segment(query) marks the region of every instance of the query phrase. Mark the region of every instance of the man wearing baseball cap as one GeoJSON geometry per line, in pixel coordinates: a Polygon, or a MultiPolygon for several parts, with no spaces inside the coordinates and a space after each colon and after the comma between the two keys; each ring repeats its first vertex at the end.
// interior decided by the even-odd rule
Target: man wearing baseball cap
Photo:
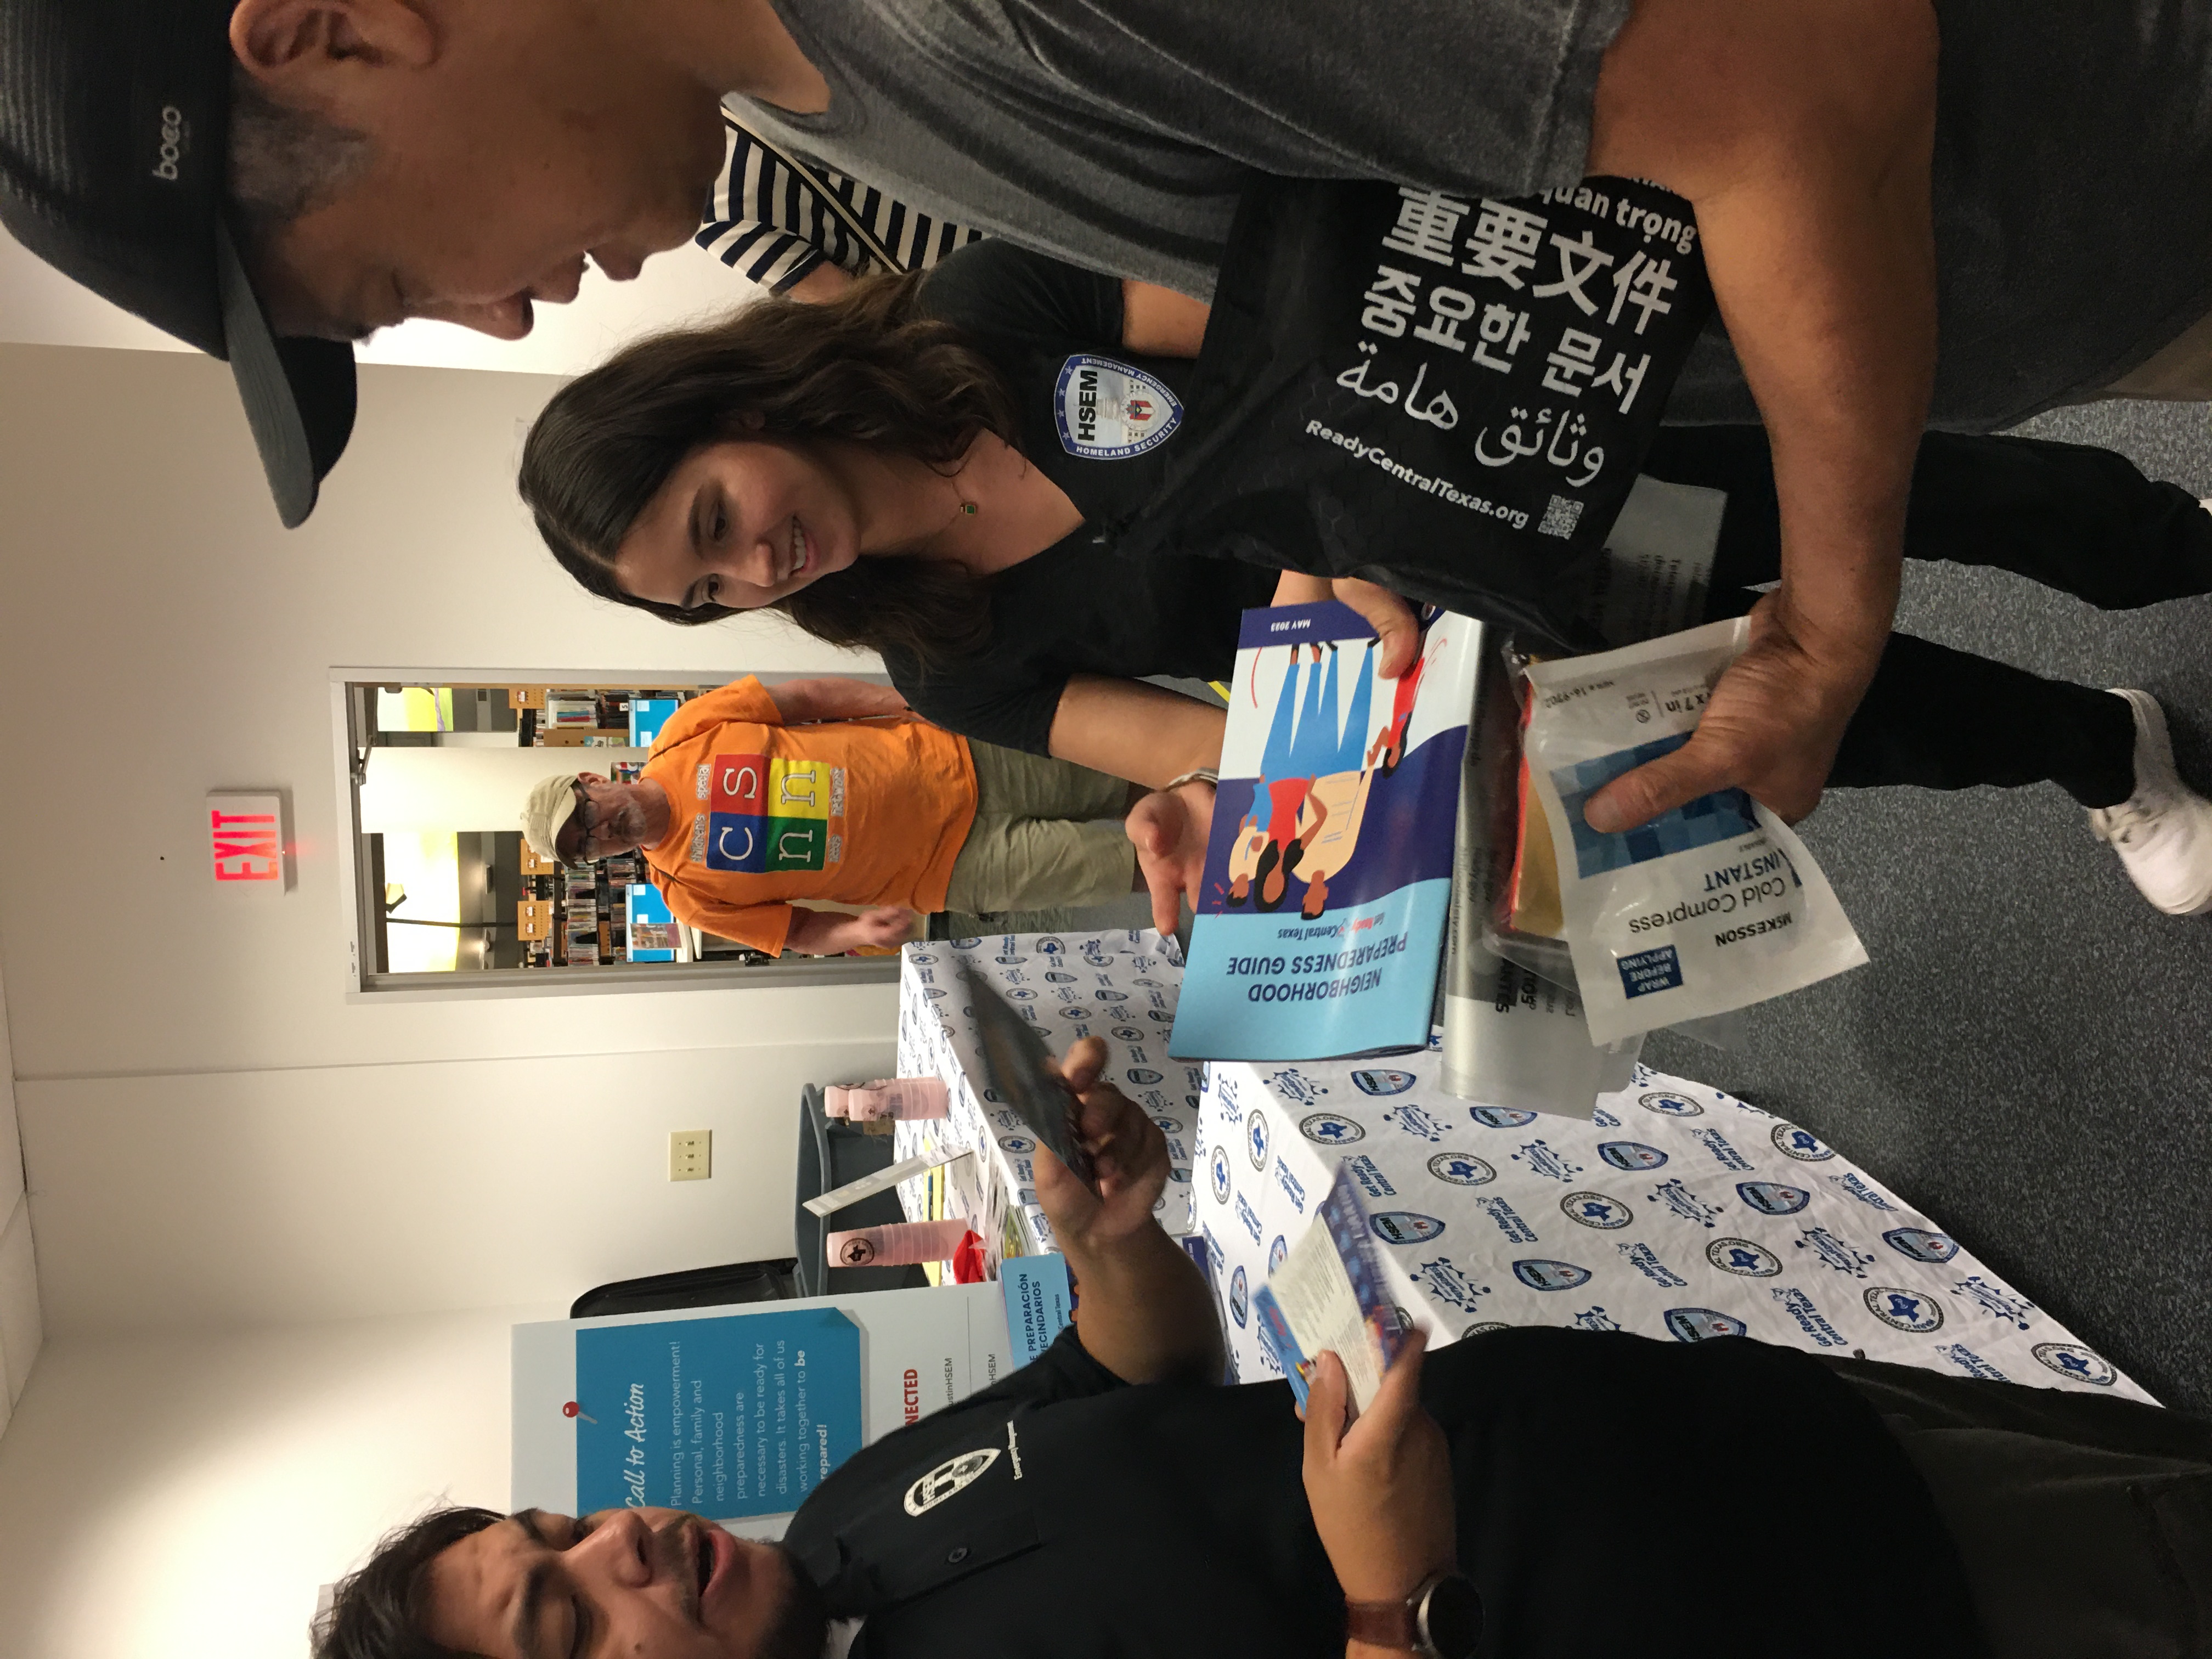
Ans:
{"type": "MultiPolygon", "coordinates": [[[[618,280],[692,232],[720,158],[723,95],[763,135],[878,184],[917,208],[1121,276],[1208,295],[1242,185],[1252,173],[1382,179],[1455,198],[1524,197],[1596,173],[1649,179],[1692,203],[1728,338],[1711,336],[1669,404],[1676,418],[1763,418],[1772,434],[1784,573],[1692,740],[1593,798],[1592,826],[1618,831],[1718,788],[1741,786],[1789,818],[1810,811],[1887,639],[1915,445],[1928,419],[1987,429],[2059,402],[2114,391],[2203,397],[2212,370],[2212,216],[2162,210],[2212,191],[2212,20],[2198,0],[1395,0],[1349,8],[1330,0],[0,0],[0,219],[70,275],[235,364],[285,520],[301,520],[346,435],[350,362],[326,346],[416,315],[520,336],[537,301],[572,299],[587,258],[618,280]]],[[[1540,246],[1473,271],[1486,292],[1559,277],[1581,294],[1569,251],[1540,246]]],[[[1459,276],[1455,230],[1426,254],[1459,276]]]]}

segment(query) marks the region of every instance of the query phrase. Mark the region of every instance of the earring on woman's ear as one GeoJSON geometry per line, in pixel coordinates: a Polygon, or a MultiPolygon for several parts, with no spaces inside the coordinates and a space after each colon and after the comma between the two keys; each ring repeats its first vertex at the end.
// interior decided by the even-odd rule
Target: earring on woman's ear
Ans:
{"type": "Polygon", "coordinates": [[[961,504],[963,514],[972,516],[977,513],[978,509],[975,502],[963,500],[961,504]]]}

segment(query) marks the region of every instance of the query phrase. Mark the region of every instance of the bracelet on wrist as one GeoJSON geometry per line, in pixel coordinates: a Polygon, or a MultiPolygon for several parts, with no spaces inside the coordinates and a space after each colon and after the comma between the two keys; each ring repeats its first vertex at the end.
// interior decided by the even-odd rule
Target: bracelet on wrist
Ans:
{"type": "Polygon", "coordinates": [[[1218,786],[1218,775],[1217,769],[1202,768],[1188,771],[1175,777],[1164,786],[1163,793],[1171,793],[1186,783],[1201,781],[1212,786],[1218,786]]]}

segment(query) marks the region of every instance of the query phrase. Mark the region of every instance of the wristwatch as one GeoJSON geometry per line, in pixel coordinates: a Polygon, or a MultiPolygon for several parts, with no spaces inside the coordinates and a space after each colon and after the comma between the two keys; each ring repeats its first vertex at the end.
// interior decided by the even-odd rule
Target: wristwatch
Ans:
{"type": "Polygon", "coordinates": [[[1425,1659],[1473,1659],[1484,1630],[1484,1612],[1479,1591],[1468,1579],[1455,1571],[1430,1576],[1404,1601],[1347,1601],[1347,1638],[1371,1645],[1408,1650],[1425,1659]]]}

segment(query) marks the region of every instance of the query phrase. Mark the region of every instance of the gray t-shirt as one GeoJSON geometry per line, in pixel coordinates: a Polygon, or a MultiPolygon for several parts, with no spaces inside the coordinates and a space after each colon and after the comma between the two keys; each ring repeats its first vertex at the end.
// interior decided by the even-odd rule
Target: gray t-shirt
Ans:
{"type": "MultiPolygon", "coordinates": [[[[1582,175],[1600,58],[1628,13],[1627,0],[773,0],[780,16],[832,88],[828,113],[800,117],[732,100],[749,124],[931,212],[989,230],[1070,262],[1207,295],[1246,168],[1307,177],[1368,178],[1479,194],[1522,196],[1582,175]]],[[[1937,0],[1942,51],[1934,184],[1942,328],[1933,419],[1938,426],[1991,429],[2110,384],[2212,308],[2212,5],[2195,0],[1937,0]]],[[[1678,382],[1668,417],[1692,422],[1756,418],[1739,371],[1717,324],[1678,382]]]]}

